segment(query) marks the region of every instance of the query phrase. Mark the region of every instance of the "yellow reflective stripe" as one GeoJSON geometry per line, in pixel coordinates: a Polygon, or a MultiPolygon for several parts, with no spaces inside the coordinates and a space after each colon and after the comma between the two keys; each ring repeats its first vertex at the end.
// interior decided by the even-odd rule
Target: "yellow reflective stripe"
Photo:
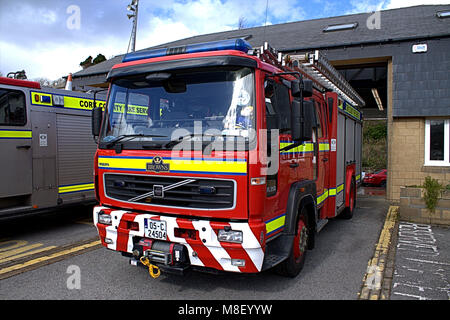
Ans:
{"type": "Polygon", "coordinates": [[[347,114],[351,115],[359,120],[360,120],[360,112],[348,104],[346,104],[345,111],[347,114]]]}
{"type": "MultiPolygon", "coordinates": [[[[55,107],[62,107],[72,109],[89,110],[93,110],[93,99],[82,98],[69,96],[65,96],[60,94],[53,94],[59,97],[63,97],[64,101],[64,105],[58,105],[55,107]]],[[[49,93],[44,93],[31,91],[31,103],[34,105],[48,106],[53,107],[53,95],[49,93]],[[41,102],[41,96],[50,97],[50,102],[41,102]],[[36,101],[36,96],[37,98],[38,101],[36,101]]],[[[104,109],[105,105],[105,101],[100,99],[96,99],[96,106],[101,107],[104,109]]]]}
{"type": "Polygon", "coordinates": [[[354,117],[359,120],[361,120],[361,113],[356,109],[348,103],[340,100],[339,99],[338,108],[342,110],[349,115],[353,116],[354,117]]]}
{"type": "Polygon", "coordinates": [[[331,196],[335,196],[340,193],[343,189],[344,188],[344,184],[342,184],[336,188],[330,188],[328,191],[328,195],[331,196]]]}
{"type": "Polygon", "coordinates": [[[322,202],[328,198],[328,191],[329,190],[325,189],[325,192],[321,195],[318,197],[317,198],[317,204],[321,204],[322,202]]]}
{"type": "Polygon", "coordinates": [[[329,151],[330,149],[329,143],[320,143],[319,146],[319,151],[329,151]]]}
{"type": "MultiPolygon", "coordinates": [[[[247,161],[235,161],[231,159],[204,160],[198,159],[176,159],[174,158],[168,159],[163,158],[163,164],[169,164],[169,172],[186,172],[201,173],[246,174],[247,172],[247,161]]],[[[98,165],[100,169],[121,170],[147,171],[147,164],[152,162],[153,158],[113,157],[100,157],[98,159],[98,165]]]]}
{"type": "Polygon", "coordinates": [[[25,131],[19,130],[0,130],[0,138],[22,138],[27,139],[32,138],[32,131],[24,130],[25,131]]]}
{"type": "MultiPolygon", "coordinates": [[[[305,143],[289,150],[283,151],[279,151],[282,153],[289,153],[308,152],[312,152],[314,151],[314,147],[313,143],[307,142],[305,143]]],[[[293,144],[293,142],[280,142],[280,150],[284,148],[293,144]]]]}
{"type": "MultiPolygon", "coordinates": [[[[146,106],[132,105],[128,105],[127,110],[127,114],[144,115],[146,116],[148,113],[148,107],[146,106]]],[[[115,103],[114,105],[113,112],[116,113],[124,113],[125,108],[125,104],[119,103],[115,103]]]]}
{"type": "Polygon", "coordinates": [[[276,218],[268,221],[267,223],[266,221],[266,234],[268,235],[271,233],[276,231],[285,225],[285,216],[283,213],[283,215],[276,218]]]}
{"type": "MultiPolygon", "coordinates": [[[[65,96],[64,97],[64,107],[66,108],[77,109],[88,110],[92,110],[93,108],[93,99],[88,99],[65,96]]],[[[105,102],[101,100],[96,99],[96,106],[104,108],[105,106],[105,102]]]]}
{"type": "Polygon", "coordinates": [[[57,189],[60,194],[65,193],[76,192],[83,191],[87,191],[94,190],[94,183],[90,183],[86,184],[81,184],[65,186],[61,186],[57,189]]]}
{"type": "MultiPolygon", "coordinates": [[[[309,152],[313,152],[314,150],[314,144],[310,142],[309,142],[296,147],[289,150],[283,151],[280,152],[283,153],[290,153],[309,152]]],[[[319,143],[319,151],[329,151],[330,147],[329,143],[319,143]]],[[[293,144],[292,142],[280,142],[280,150],[284,148],[293,144]]]]}

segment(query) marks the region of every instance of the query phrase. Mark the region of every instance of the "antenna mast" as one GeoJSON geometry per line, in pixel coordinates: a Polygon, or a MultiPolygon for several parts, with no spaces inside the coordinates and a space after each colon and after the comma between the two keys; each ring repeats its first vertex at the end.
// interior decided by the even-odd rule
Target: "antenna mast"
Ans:
{"type": "Polygon", "coordinates": [[[132,0],[131,4],[127,5],[127,10],[131,12],[132,13],[126,14],[129,19],[133,18],[133,25],[131,34],[128,47],[127,49],[127,53],[130,52],[134,52],[135,50],[136,38],[137,28],[138,8],[138,4],[139,0],[132,0]]]}

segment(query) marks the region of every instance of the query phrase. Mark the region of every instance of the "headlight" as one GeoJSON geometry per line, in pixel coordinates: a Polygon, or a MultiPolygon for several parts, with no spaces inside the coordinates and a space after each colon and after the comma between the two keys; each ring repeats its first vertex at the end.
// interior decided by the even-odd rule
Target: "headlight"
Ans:
{"type": "Polygon", "coordinates": [[[243,242],[243,235],[242,231],[227,230],[219,230],[218,236],[218,240],[222,242],[226,242],[241,243],[243,242]]]}
{"type": "Polygon", "coordinates": [[[98,214],[98,222],[102,224],[109,225],[113,224],[112,223],[111,215],[107,214],[106,214],[102,211],[101,210],[98,214]]]}

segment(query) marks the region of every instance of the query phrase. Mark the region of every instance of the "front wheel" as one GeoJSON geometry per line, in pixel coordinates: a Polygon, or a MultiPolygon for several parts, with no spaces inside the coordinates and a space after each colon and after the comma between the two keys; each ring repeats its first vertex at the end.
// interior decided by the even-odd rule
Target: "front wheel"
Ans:
{"type": "Polygon", "coordinates": [[[276,267],[276,271],[281,275],[289,277],[296,277],[300,272],[303,268],[307,251],[308,245],[308,222],[307,217],[306,210],[307,209],[303,208],[298,219],[295,237],[294,238],[291,252],[288,258],[276,267]]]}

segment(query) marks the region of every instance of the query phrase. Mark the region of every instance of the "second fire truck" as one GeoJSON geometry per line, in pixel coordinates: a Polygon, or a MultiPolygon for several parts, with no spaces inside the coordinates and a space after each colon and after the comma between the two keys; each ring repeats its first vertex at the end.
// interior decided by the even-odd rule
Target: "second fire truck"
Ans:
{"type": "Polygon", "coordinates": [[[122,63],[114,66],[108,76],[110,84],[105,113],[99,108],[93,110],[93,134],[98,137],[98,148],[95,159],[95,183],[98,205],[94,210],[94,220],[103,246],[129,257],[131,265],[148,265],[150,274],[155,277],[162,271],[182,273],[188,269],[256,273],[273,267],[282,275],[294,277],[302,270],[307,250],[313,248],[317,234],[329,219],[339,216],[351,218],[355,208],[356,188],[361,172],[361,139],[362,117],[359,107],[365,103],[347,82],[318,51],[297,55],[283,56],[267,45],[254,49],[242,38],[180,47],[136,52],[125,55],[122,63]]]}

